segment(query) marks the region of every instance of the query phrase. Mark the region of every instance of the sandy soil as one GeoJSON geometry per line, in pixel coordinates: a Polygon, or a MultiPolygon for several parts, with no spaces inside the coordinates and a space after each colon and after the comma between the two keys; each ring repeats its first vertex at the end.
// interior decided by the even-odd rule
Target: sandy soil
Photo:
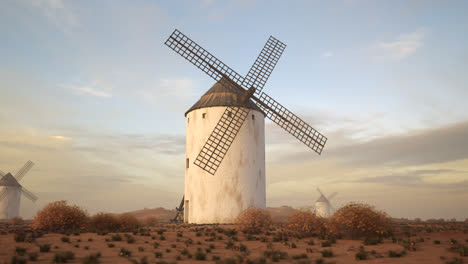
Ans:
{"type": "MultiPolygon", "coordinates": [[[[468,257],[462,257],[459,253],[448,251],[452,244],[451,239],[457,240],[458,244],[468,246],[468,227],[463,224],[451,228],[432,226],[433,232],[426,232],[428,226],[404,226],[401,233],[395,237],[408,239],[408,232],[412,234],[410,240],[415,242],[415,251],[406,251],[406,255],[398,258],[390,258],[388,254],[389,250],[400,252],[405,250],[401,242],[393,242],[391,238],[384,240],[382,244],[374,245],[364,245],[364,250],[370,255],[368,260],[356,260],[355,256],[363,242],[359,240],[349,240],[339,239],[329,247],[321,247],[322,240],[315,237],[311,238],[297,239],[290,237],[287,242],[283,241],[273,242],[275,233],[283,231],[279,226],[269,235],[264,234],[251,237],[239,232],[232,238],[228,232],[222,232],[236,227],[228,225],[185,225],[166,224],[153,227],[147,233],[119,233],[123,241],[111,241],[113,233],[102,235],[91,233],[72,234],[68,235],[48,233],[32,242],[15,242],[15,234],[2,232],[0,236],[0,263],[9,263],[14,255],[17,247],[27,248],[25,256],[28,259],[28,253],[35,252],[39,253],[37,261],[28,261],[28,263],[53,263],[54,254],[66,251],[71,251],[75,254],[75,258],[67,263],[82,263],[84,257],[97,252],[101,252],[100,263],[131,263],[131,259],[140,261],[141,257],[146,256],[149,263],[194,263],[199,262],[214,263],[213,258],[219,257],[222,261],[232,257],[239,264],[239,258],[243,258],[245,263],[249,260],[255,261],[264,256],[265,251],[277,250],[288,253],[286,259],[282,259],[277,263],[316,263],[322,257],[325,263],[444,263],[458,258],[467,263],[468,257]],[[38,252],[41,244],[51,244],[51,252],[38,252]],[[199,248],[206,256],[206,261],[196,260],[196,253],[199,248]],[[118,256],[122,247],[131,251],[131,257],[118,256]],[[323,258],[321,250],[331,250],[334,256],[323,258]],[[125,234],[129,235],[136,240],[132,243],[127,243],[125,234]],[[226,248],[228,241],[232,241],[234,245],[231,249],[226,248]],[[69,237],[70,243],[62,242],[62,237],[69,237]],[[162,257],[156,259],[155,252],[162,252],[162,257]],[[306,258],[296,259],[300,254],[305,254],[306,258]],[[435,240],[439,240],[441,244],[434,244],[435,240]],[[189,254],[181,253],[185,248],[189,254]],[[312,238],[314,245],[308,245],[312,238]],[[113,248],[109,248],[108,244],[114,244],[113,248]],[[162,235],[157,233],[163,229],[162,235]],[[241,244],[246,246],[245,252],[241,244]],[[157,248],[153,245],[159,243],[157,248]]],[[[266,263],[273,263],[272,258],[266,257],[266,263]]]]}

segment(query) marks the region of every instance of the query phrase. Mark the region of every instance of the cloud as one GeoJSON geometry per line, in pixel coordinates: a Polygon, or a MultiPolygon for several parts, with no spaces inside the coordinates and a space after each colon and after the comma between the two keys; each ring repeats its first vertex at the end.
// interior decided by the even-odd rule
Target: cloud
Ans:
{"type": "Polygon", "coordinates": [[[67,140],[71,140],[71,138],[70,137],[60,136],[52,136],[50,137],[58,140],[66,141],[67,140]]]}
{"type": "Polygon", "coordinates": [[[421,30],[415,32],[398,36],[396,40],[390,41],[380,41],[375,44],[375,48],[379,54],[374,57],[382,60],[394,61],[398,61],[403,59],[411,55],[417,51],[423,44],[424,32],[421,30]]]}
{"type": "Polygon", "coordinates": [[[97,90],[95,86],[96,86],[96,82],[92,83],[93,84],[82,86],[72,86],[66,85],[62,87],[69,88],[71,88],[86,94],[92,95],[98,97],[112,97],[112,94],[108,92],[97,90]]]}
{"type": "Polygon", "coordinates": [[[109,97],[113,96],[109,93],[101,91],[98,91],[91,87],[87,86],[83,87],[80,87],[77,89],[83,92],[94,96],[101,97],[109,97]]]}
{"type": "MultiPolygon", "coordinates": [[[[427,179],[430,176],[436,175],[440,175],[467,174],[468,171],[462,171],[450,169],[424,169],[420,170],[409,170],[411,171],[393,173],[389,175],[386,175],[374,177],[369,177],[361,178],[352,182],[365,183],[377,183],[387,185],[404,186],[408,187],[408,186],[421,188],[424,187],[441,187],[441,182],[434,183],[428,182],[427,179]]],[[[456,187],[457,183],[448,184],[452,187],[456,187]]],[[[468,183],[468,181],[464,182],[468,183]]]]}
{"type": "Polygon", "coordinates": [[[139,91],[140,96],[142,96],[143,100],[157,107],[163,106],[166,110],[179,112],[183,107],[181,106],[187,107],[189,102],[191,102],[195,100],[196,95],[195,91],[196,83],[194,80],[185,78],[160,78],[155,85],[147,89],[143,89],[139,91]]]}
{"type": "Polygon", "coordinates": [[[29,128],[0,126],[0,168],[7,170],[19,168],[26,159],[31,159],[36,165],[25,180],[25,186],[31,186],[31,191],[35,192],[41,199],[35,204],[27,202],[22,203],[21,213],[23,217],[29,218],[42,206],[52,201],[65,199],[83,206],[91,212],[104,211],[118,212],[136,210],[135,206],[148,207],[164,206],[169,208],[173,207],[174,201],[179,199],[183,191],[183,184],[185,137],[181,135],[165,134],[120,134],[114,131],[108,134],[83,128],[62,128],[57,136],[51,136],[49,131],[29,128]]]}
{"type": "Polygon", "coordinates": [[[445,162],[468,159],[468,140],[466,140],[468,133],[468,121],[463,122],[438,128],[422,130],[402,135],[389,136],[372,140],[367,142],[356,142],[353,144],[330,150],[326,155],[330,157],[338,158],[346,164],[353,166],[373,166],[396,165],[416,165],[445,162]]]}
{"type": "Polygon", "coordinates": [[[325,58],[330,57],[334,55],[334,53],[330,51],[328,51],[324,53],[320,56],[323,58],[325,58]]]}
{"type": "Polygon", "coordinates": [[[74,14],[69,7],[65,5],[63,1],[59,0],[32,0],[30,1],[26,1],[26,3],[31,3],[32,7],[40,9],[47,18],[49,20],[67,34],[71,32],[71,30],[79,26],[78,20],[74,14]]]}

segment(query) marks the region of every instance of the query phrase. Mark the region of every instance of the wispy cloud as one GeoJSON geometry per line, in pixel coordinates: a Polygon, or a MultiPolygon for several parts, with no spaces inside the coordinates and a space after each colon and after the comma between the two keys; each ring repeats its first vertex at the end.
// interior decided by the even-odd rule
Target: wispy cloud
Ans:
{"type": "Polygon", "coordinates": [[[60,136],[51,136],[51,138],[52,138],[63,141],[71,140],[71,139],[70,137],[60,136]]]}
{"type": "Polygon", "coordinates": [[[109,97],[113,96],[111,94],[106,92],[94,90],[96,89],[88,86],[84,86],[86,87],[81,87],[77,89],[83,92],[94,96],[101,97],[109,97]]]}
{"type": "Polygon", "coordinates": [[[96,89],[96,83],[93,83],[89,85],[80,86],[66,85],[62,86],[66,88],[71,88],[80,92],[83,93],[98,97],[112,97],[112,94],[108,92],[96,89]]]}
{"type": "Polygon", "coordinates": [[[329,51],[326,52],[321,55],[322,58],[332,57],[334,54],[333,52],[329,51]]]}
{"type": "Polygon", "coordinates": [[[166,110],[173,111],[180,111],[182,103],[186,108],[189,102],[194,100],[196,95],[195,90],[196,85],[194,80],[190,79],[182,78],[160,78],[155,85],[147,89],[141,90],[140,89],[139,93],[143,98],[147,102],[158,107],[163,106],[166,110]]]}
{"type": "Polygon", "coordinates": [[[69,33],[72,28],[79,26],[78,20],[71,10],[66,6],[62,0],[31,0],[30,2],[34,8],[39,8],[46,17],[53,23],[58,27],[62,29],[65,33],[69,33]]]}
{"type": "Polygon", "coordinates": [[[388,41],[380,41],[374,44],[378,54],[374,57],[377,59],[392,61],[396,61],[401,60],[415,53],[423,44],[423,40],[425,33],[422,29],[412,33],[402,34],[394,40],[388,41]]]}

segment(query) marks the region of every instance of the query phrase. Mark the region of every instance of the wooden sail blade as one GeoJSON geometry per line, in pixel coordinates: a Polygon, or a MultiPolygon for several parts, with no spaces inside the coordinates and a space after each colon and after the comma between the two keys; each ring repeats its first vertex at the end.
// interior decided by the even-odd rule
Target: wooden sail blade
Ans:
{"type": "Polygon", "coordinates": [[[249,71],[242,85],[244,87],[255,87],[255,96],[260,94],[270,75],[274,69],[286,46],[286,45],[272,36],[270,37],[249,71]]]}
{"type": "Polygon", "coordinates": [[[211,174],[214,175],[220,165],[241,127],[250,110],[242,107],[227,107],[199,154],[194,162],[194,164],[211,174]]]}
{"type": "Polygon", "coordinates": [[[306,145],[320,155],[328,139],[301,119],[291,112],[284,107],[272,98],[263,92],[258,99],[254,98],[259,101],[259,105],[266,114],[268,118],[306,145]]]}

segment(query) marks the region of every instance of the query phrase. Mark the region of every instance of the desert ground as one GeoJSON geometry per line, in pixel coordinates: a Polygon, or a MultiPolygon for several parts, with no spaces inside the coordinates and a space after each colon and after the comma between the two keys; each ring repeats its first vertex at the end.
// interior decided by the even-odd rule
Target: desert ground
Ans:
{"type": "Polygon", "coordinates": [[[269,231],[254,235],[244,234],[234,225],[157,224],[150,227],[141,227],[138,231],[123,233],[37,233],[32,233],[31,224],[27,221],[22,224],[2,223],[0,239],[0,263],[13,263],[13,257],[17,260],[26,259],[27,263],[90,263],[194,263],[198,262],[213,263],[464,263],[468,262],[466,249],[468,244],[468,222],[456,222],[440,224],[432,223],[398,223],[396,231],[392,238],[388,238],[375,245],[369,245],[369,241],[340,239],[326,240],[315,237],[299,239],[288,235],[282,224],[274,224],[269,231]],[[40,252],[40,246],[43,251],[47,251],[46,245],[51,245],[48,252],[40,252]],[[99,254],[99,257],[92,258],[92,254],[99,254]],[[362,260],[357,260],[357,256],[364,256],[362,260]],[[24,242],[16,242],[24,238],[24,242]]]}

